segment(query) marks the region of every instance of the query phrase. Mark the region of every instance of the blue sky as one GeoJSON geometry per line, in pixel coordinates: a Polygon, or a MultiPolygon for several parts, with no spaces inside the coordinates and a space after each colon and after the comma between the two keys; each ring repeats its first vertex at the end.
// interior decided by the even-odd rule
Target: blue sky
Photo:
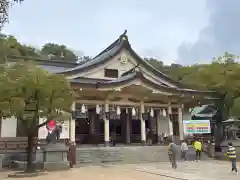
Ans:
{"type": "MultiPolygon", "coordinates": [[[[10,23],[5,26],[4,33],[12,34],[18,38],[21,42],[39,47],[45,43],[50,42],[65,44],[72,49],[84,52],[84,55],[88,55],[93,56],[111,43],[126,29],[128,30],[128,35],[133,48],[142,56],[155,57],[167,63],[178,62],[189,64],[183,60],[185,56],[189,56],[190,50],[186,51],[186,44],[192,45],[198,40],[202,30],[208,25],[211,12],[208,8],[209,4],[206,4],[206,0],[192,1],[194,0],[147,0],[123,0],[119,1],[113,0],[103,0],[99,1],[95,0],[26,0],[20,5],[15,5],[11,8],[10,15],[10,23]],[[184,55],[179,54],[179,47],[181,51],[184,55]]],[[[190,63],[194,63],[198,61],[200,57],[195,57],[190,63]]]]}

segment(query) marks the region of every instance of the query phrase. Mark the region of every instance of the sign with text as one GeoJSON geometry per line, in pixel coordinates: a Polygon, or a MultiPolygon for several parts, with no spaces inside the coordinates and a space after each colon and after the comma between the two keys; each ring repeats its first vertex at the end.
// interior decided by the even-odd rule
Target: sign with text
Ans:
{"type": "Polygon", "coordinates": [[[184,135],[185,134],[206,134],[211,133],[211,131],[210,120],[183,120],[184,135]]]}

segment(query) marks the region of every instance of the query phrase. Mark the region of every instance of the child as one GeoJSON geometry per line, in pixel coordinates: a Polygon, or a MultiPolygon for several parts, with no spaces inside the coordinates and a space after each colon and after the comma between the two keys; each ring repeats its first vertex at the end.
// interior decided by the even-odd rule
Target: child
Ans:
{"type": "Polygon", "coordinates": [[[181,144],[181,147],[182,159],[186,161],[185,162],[187,161],[187,156],[188,146],[186,142],[186,141],[183,140],[181,144]]]}
{"type": "Polygon", "coordinates": [[[236,151],[231,142],[229,142],[228,145],[228,150],[226,154],[231,161],[232,163],[232,172],[235,171],[238,175],[237,165],[236,164],[236,160],[237,156],[236,155],[236,151]]]}

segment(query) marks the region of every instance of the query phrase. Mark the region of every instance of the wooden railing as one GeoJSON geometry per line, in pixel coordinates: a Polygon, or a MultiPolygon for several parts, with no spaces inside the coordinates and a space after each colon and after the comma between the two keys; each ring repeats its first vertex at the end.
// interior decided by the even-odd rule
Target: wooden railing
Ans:
{"type": "MultiPolygon", "coordinates": [[[[21,150],[25,151],[27,147],[27,137],[10,137],[6,138],[0,138],[0,151],[14,150],[18,150],[22,151],[21,150]]],[[[37,143],[37,138],[35,138],[34,141],[34,145],[38,144],[37,143]]]]}

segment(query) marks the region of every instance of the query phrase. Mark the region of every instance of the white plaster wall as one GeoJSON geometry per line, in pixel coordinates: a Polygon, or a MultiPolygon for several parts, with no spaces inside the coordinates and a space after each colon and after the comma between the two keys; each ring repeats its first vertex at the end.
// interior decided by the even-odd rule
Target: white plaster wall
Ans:
{"type": "Polygon", "coordinates": [[[14,117],[9,117],[11,118],[2,119],[1,132],[1,137],[16,137],[17,133],[17,119],[14,117]]]}
{"type": "Polygon", "coordinates": [[[90,78],[107,79],[117,79],[115,78],[108,78],[104,76],[104,70],[105,68],[110,69],[118,69],[119,73],[119,77],[125,72],[131,69],[137,65],[136,61],[128,55],[128,53],[124,50],[123,50],[111,60],[107,63],[97,67],[97,68],[92,69],[89,71],[85,72],[81,72],[77,74],[70,77],[68,78],[84,77],[90,78]],[[126,55],[129,60],[127,63],[121,63],[120,59],[121,55],[126,55]]]}
{"type": "MultiPolygon", "coordinates": [[[[138,64],[136,60],[124,49],[122,51],[111,60],[107,63],[90,70],[91,71],[85,72],[81,72],[72,76],[69,76],[68,79],[70,79],[80,77],[94,78],[105,79],[117,79],[115,78],[108,78],[104,77],[104,70],[105,68],[112,69],[118,69],[119,73],[119,77],[125,72],[131,69],[137,65],[138,64]],[[128,62],[126,63],[121,63],[120,58],[123,55],[127,56],[128,62]]],[[[156,83],[162,82],[172,87],[176,87],[176,86],[168,82],[157,76],[150,71],[149,71],[145,68],[142,66],[140,66],[140,70],[141,68],[144,73],[144,76],[148,79],[156,83]]]]}

